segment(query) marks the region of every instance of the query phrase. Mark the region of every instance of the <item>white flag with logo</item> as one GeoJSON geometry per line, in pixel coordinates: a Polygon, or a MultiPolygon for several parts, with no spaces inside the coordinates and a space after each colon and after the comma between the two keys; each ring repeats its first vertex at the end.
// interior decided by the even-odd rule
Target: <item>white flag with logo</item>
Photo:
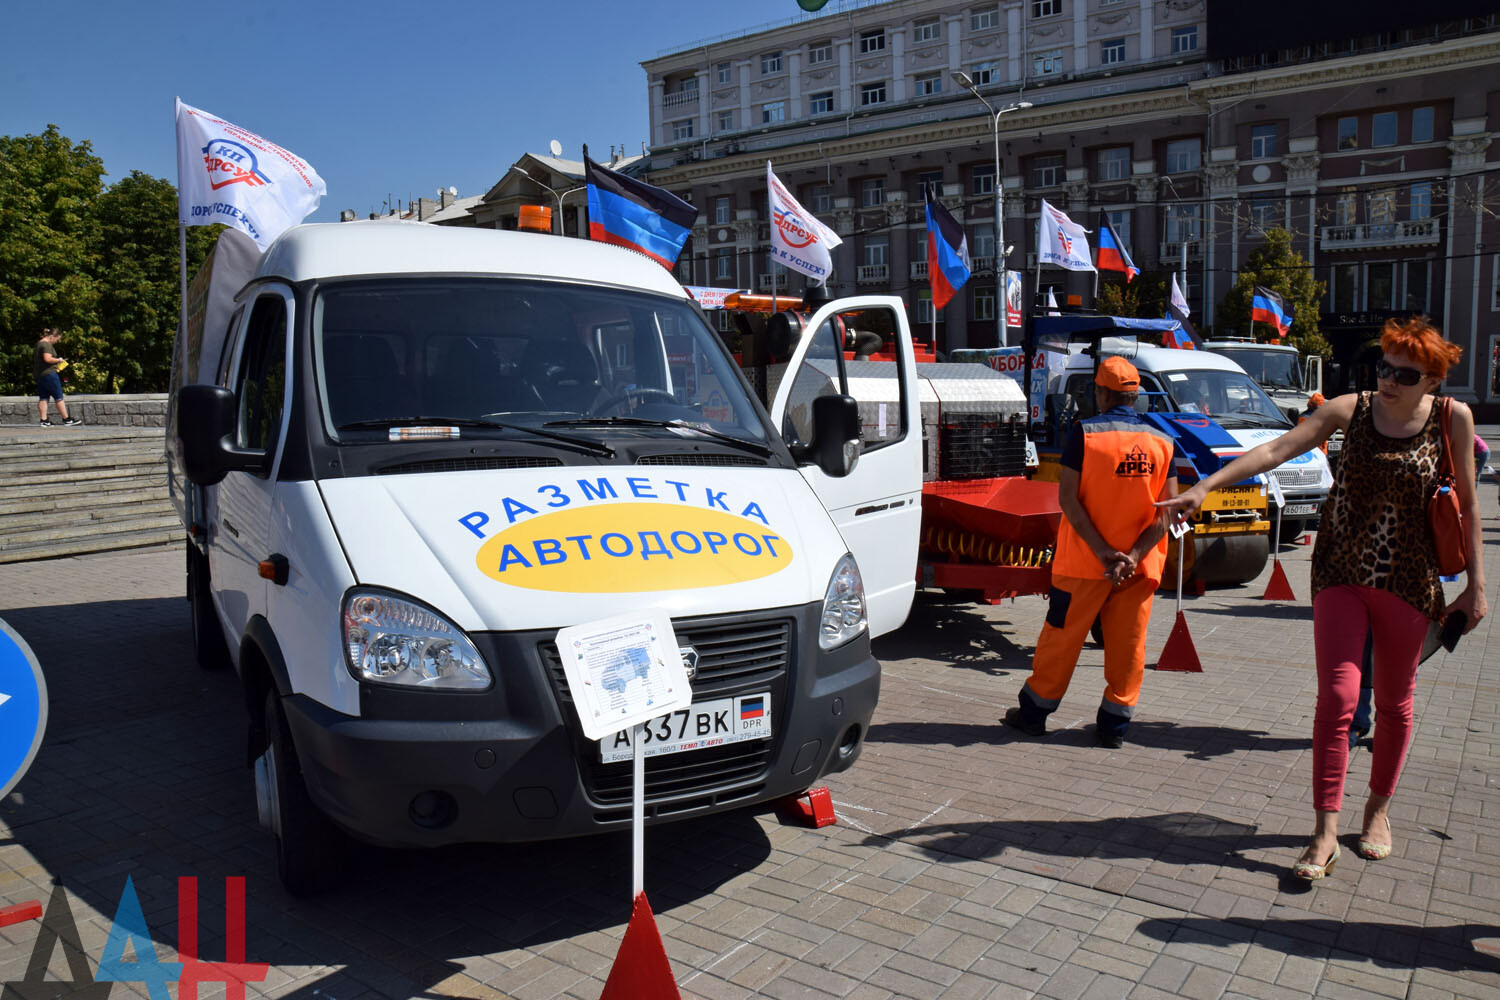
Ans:
{"type": "Polygon", "coordinates": [[[1058,304],[1053,289],[1049,287],[1047,298],[1047,307],[1048,311],[1047,315],[1052,316],[1060,315],[1058,304]]]}
{"type": "Polygon", "coordinates": [[[1178,284],[1176,275],[1174,272],[1171,277],[1170,300],[1170,309],[1175,318],[1180,321],[1187,319],[1190,313],[1189,305],[1178,284]]]}
{"type": "Polygon", "coordinates": [[[831,250],[842,242],[839,236],[804,209],[776,177],[768,160],[767,167],[767,180],[771,221],[771,254],[773,261],[804,274],[821,284],[825,283],[832,269],[831,250]]]}
{"type": "Polygon", "coordinates": [[[1042,200],[1039,222],[1039,263],[1052,264],[1072,270],[1096,270],[1091,258],[1086,229],[1071,220],[1067,215],[1042,200]]]}
{"type": "Polygon", "coordinates": [[[176,117],[180,222],[184,225],[228,224],[248,234],[263,251],[285,230],[297,224],[314,211],[327,190],[325,182],[306,161],[258,135],[184,103],[176,101],[176,117]]]}

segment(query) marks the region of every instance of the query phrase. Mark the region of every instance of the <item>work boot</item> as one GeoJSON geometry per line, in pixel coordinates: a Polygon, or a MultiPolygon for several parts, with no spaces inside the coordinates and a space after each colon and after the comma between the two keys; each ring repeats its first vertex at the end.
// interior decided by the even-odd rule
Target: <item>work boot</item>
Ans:
{"type": "Polygon", "coordinates": [[[1009,708],[1003,718],[1004,723],[1018,730],[1025,735],[1031,737],[1040,737],[1046,734],[1045,717],[1035,717],[1026,712],[1022,706],[1009,708]]]}

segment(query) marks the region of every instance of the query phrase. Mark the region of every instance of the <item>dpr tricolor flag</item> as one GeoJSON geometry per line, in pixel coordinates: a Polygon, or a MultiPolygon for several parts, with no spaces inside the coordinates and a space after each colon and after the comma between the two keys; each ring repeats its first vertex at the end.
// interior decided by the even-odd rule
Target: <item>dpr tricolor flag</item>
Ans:
{"type": "Polygon", "coordinates": [[[1139,273],[1125,246],[1114,229],[1106,212],[1101,212],[1100,216],[1097,265],[1100,270],[1110,270],[1124,272],[1127,284],[1139,273]]]}
{"type": "Polygon", "coordinates": [[[771,255],[773,261],[804,274],[824,285],[832,270],[831,250],[841,244],[841,238],[800,205],[774,174],[769,160],[766,170],[771,228],[771,255]]]}
{"type": "Polygon", "coordinates": [[[931,284],[932,302],[935,309],[944,308],[971,275],[971,266],[966,237],[961,225],[941,203],[933,200],[930,191],[924,189],[928,241],[927,246],[928,273],[931,284]]]}
{"type": "Polygon", "coordinates": [[[671,271],[698,214],[694,206],[668,191],[601,166],[585,155],[584,160],[589,219],[589,236],[591,240],[610,243],[643,253],[671,271]]]}
{"type": "Polygon", "coordinates": [[[1257,321],[1267,323],[1275,327],[1279,336],[1285,336],[1294,318],[1292,309],[1286,305],[1281,295],[1263,286],[1255,285],[1252,299],[1251,318],[1252,323],[1257,321]]]}
{"type": "Polygon", "coordinates": [[[1038,263],[1043,264],[1052,264],[1071,270],[1096,271],[1090,256],[1086,230],[1080,225],[1075,223],[1064,213],[1052,206],[1044,199],[1041,204],[1041,212],[1039,220],[1038,263]]]}
{"type": "Polygon", "coordinates": [[[224,223],[248,234],[263,252],[280,234],[316,210],[327,189],[323,180],[305,160],[252,132],[177,100],[175,107],[178,167],[179,221],[184,226],[224,223]]]}

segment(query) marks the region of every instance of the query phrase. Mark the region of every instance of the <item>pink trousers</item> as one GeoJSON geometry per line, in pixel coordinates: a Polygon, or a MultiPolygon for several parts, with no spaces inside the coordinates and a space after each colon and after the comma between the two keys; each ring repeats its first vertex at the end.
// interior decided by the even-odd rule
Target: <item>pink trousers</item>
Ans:
{"type": "Polygon", "coordinates": [[[1321,590],[1313,600],[1315,652],[1318,681],[1318,692],[1313,733],[1313,798],[1316,811],[1340,811],[1349,752],[1347,733],[1359,697],[1360,667],[1367,630],[1373,630],[1373,690],[1377,723],[1369,788],[1374,795],[1393,795],[1411,738],[1413,701],[1418,662],[1430,619],[1390,592],[1362,586],[1342,585],[1321,590]]]}

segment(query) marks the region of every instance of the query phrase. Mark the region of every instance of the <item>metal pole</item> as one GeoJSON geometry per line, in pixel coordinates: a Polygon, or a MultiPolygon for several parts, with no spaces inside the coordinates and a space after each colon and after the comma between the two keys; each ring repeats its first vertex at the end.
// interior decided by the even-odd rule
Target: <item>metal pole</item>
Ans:
{"type": "Polygon", "coordinates": [[[1003,180],[1001,169],[999,134],[1000,116],[1004,111],[997,111],[994,116],[995,210],[995,224],[996,282],[995,298],[997,309],[997,324],[998,346],[1008,347],[1008,301],[1007,272],[1003,231],[1003,180]]]}
{"type": "Polygon", "coordinates": [[[644,884],[644,813],[645,759],[643,751],[644,735],[644,724],[635,727],[632,734],[633,754],[632,837],[632,901],[643,892],[644,884]]]}

